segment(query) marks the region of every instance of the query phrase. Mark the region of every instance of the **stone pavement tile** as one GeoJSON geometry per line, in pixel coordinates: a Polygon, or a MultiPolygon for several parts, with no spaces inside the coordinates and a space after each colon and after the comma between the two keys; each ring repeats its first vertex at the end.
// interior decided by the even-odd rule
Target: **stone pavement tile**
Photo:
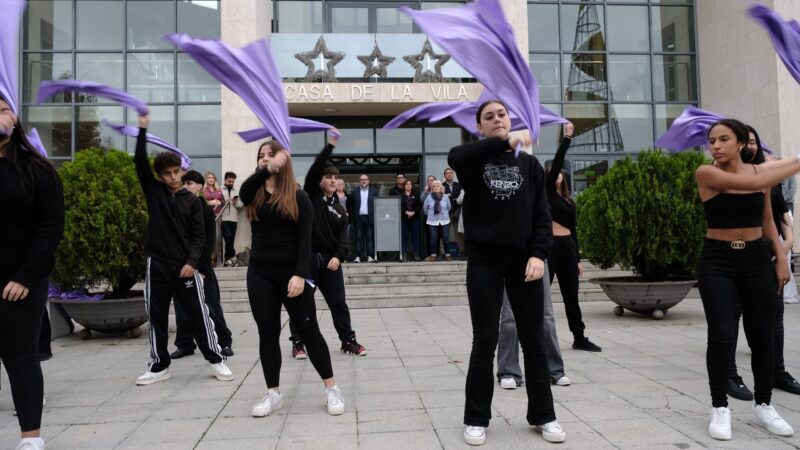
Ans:
{"type": "Polygon", "coordinates": [[[441,390],[464,391],[466,380],[464,375],[454,376],[447,375],[449,376],[441,376],[417,377],[413,378],[412,383],[416,390],[441,390]]]}
{"type": "Polygon", "coordinates": [[[425,408],[430,408],[453,407],[463,408],[465,401],[465,395],[463,390],[458,391],[452,390],[448,391],[442,390],[434,390],[430,391],[417,391],[425,408]]]}
{"type": "Polygon", "coordinates": [[[388,368],[400,369],[404,368],[403,362],[398,355],[382,355],[371,353],[366,356],[355,360],[353,365],[356,370],[369,369],[390,369],[388,368]]]}
{"type": "Polygon", "coordinates": [[[791,446],[738,420],[732,420],[732,431],[733,439],[727,442],[715,440],[708,435],[709,416],[701,417],[679,417],[675,416],[660,418],[661,421],[688,436],[689,440],[705,447],[762,449],[771,448],[777,449],[784,448],[791,448],[791,446]]]}
{"type": "Polygon", "coordinates": [[[406,370],[394,368],[359,368],[354,375],[358,383],[369,381],[377,381],[396,380],[409,381],[410,379],[406,370]]]}
{"type": "Polygon", "coordinates": [[[641,418],[637,419],[629,419],[592,422],[591,427],[614,445],[621,447],[640,448],[655,444],[674,444],[679,445],[692,443],[692,439],[659,420],[651,418],[641,418]]]}
{"type": "Polygon", "coordinates": [[[707,375],[702,375],[693,379],[681,380],[671,380],[654,378],[666,387],[673,390],[684,394],[710,403],[711,399],[707,375]]]}
{"type": "Polygon", "coordinates": [[[114,400],[98,407],[92,412],[84,418],[85,423],[102,423],[125,422],[142,422],[158,410],[162,404],[158,403],[135,405],[117,404],[114,400]]]}
{"type": "Polygon", "coordinates": [[[200,399],[216,400],[229,399],[237,388],[235,381],[227,382],[216,381],[218,382],[214,385],[203,387],[197,387],[189,385],[175,393],[169,400],[175,402],[188,401],[192,401],[200,399]]]}
{"type": "Polygon", "coordinates": [[[191,450],[195,448],[196,444],[195,442],[170,442],[166,443],[157,443],[135,444],[129,445],[123,444],[117,447],[117,449],[132,450],[191,450]]]}
{"type": "MultiPolygon", "coordinates": [[[[618,398],[617,395],[607,390],[601,385],[590,383],[581,383],[563,387],[551,385],[551,389],[554,399],[559,401],[582,400],[594,400],[600,402],[610,399],[618,398]]],[[[522,389],[524,391],[524,384],[522,389]]]]}
{"type": "Polygon", "coordinates": [[[673,393],[666,395],[654,395],[649,397],[641,396],[630,397],[624,398],[629,402],[654,417],[683,416],[707,416],[710,412],[710,404],[705,404],[689,396],[678,393],[673,393]]]}
{"type": "Polygon", "coordinates": [[[464,411],[463,408],[456,408],[449,407],[445,408],[429,408],[425,410],[437,433],[447,429],[455,428],[464,429],[463,420],[464,411]]]}
{"type": "Polygon", "coordinates": [[[406,369],[409,376],[413,379],[424,377],[441,377],[445,376],[456,377],[465,377],[465,372],[460,371],[460,365],[449,363],[444,363],[435,366],[419,367],[410,367],[406,369]]]}
{"type": "Polygon", "coordinates": [[[580,373],[591,383],[603,383],[601,384],[612,383],[629,382],[631,383],[644,382],[648,381],[648,379],[630,369],[624,369],[608,368],[606,363],[598,363],[590,370],[583,368],[576,370],[580,373]]]}
{"type": "Polygon", "coordinates": [[[162,444],[166,443],[195,444],[199,441],[212,422],[211,418],[191,419],[162,420],[151,417],[140,426],[121,443],[125,445],[162,444]]]}
{"type": "Polygon", "coordinates": [[[147,386],[134,386],[135,379],[131,379],[132,386],[126,390],[113,397],[110,402],[105,402],[104,404],[112,403],[119,405],[145,405],[162,403],[170,399],[185,387],[185,385],[176,383],[173,379],[147,386]]]}
{"type": "MultiPolygon", "coordinates": [[[[493,402],[493,408],[512,425],[528,425],[526,416],[527,412],[527,399],[522,399],[516,402],[508,401],[497,402],[496,398],[493,402]]],[[[564,423],[581,422],[581,419],[571,412],[558,402],[555,402],[554,407],[558,423],[564,423]]]]}
{"type": "MultiPolygon", "coordinates": [[[[94,416],[93,412],[98,408],[93,406],[78,407],[80,406],[60,407],[53,407],[46,405],[43,410],[42,422],[44,426],[59,425],[70,425],[76,423],[80,423],[84,422],[84,418],[88,416],[94,416]]],[[[12,419],[16,422],[16,417],[12,419]]]]}
{"type": "Polygon", "coordinates": [[[139,422],[115,422],[113,423],[74,425],[69,427],[61,433],[48,442],[48,449],[67,448],[73,448],[84,449],[90,447],[100,447],[111,448],[117,445],[139,426],[139,422]]]}
{"type": "Polygon", "coordinates": [[[381,433],[361,434],[358,437],[359,448],[367,450],[406,450],[410,449],[419,450],[440,450],[442,447],[436,432],[431,429],[419,431],[402,431],[381,433]]]}
{"type": "Polygon", "coordinates": [[[118,392],[105,391],[107,392],[94,392],[66,393],[52,392],[48,393],[46,398],[48,402],[60,407],[83,406],[98,406],[103,404],[118,395],[118,392]]]}
{"type": "Polygon", "coordinates": [[[591,423],[599,421],[604,421],[624,419],[635,419],[643,417],[640,409],[632,405],[627,401],[617,398],[613,399],[607,399],[602,402],[590,400],[571,400],[559,402],[563,407],[581,420],[591,423]]]}
{"type": "Polygon", "coordinates": [[[347,413],[337,416],[333,416],[326,414],[290,414],[287,419],[281,434],[282,438],[310,436],[320,437],[340,435],[353,435],[357,434],[357,422],[355,413],[347,413]]]}
{"type": "Polygon", "coordinates": [[[608,383],[604,383],[604,388],[622,398],[641,397],[665,396],[677,393],[674,390],[658,382],[651,380],[642,380],[638,381],[620,382],[608,383]]]}
{"type": "MultiPolygon", "coordinates": [[[[638,369],[638,372],[643,376],[665,382],[677,380],[704,380],[707,384],[707,373],[703,370],[701,372],[699,367],[693,365],[693,369],[697,367],[697,370],[693,370],[685,367],[674,365],[667,369],[655,367],[638,369]]],[[[684,355],[684,363],[686,363],[688,358],[684,355]]]]}
{"type": "Polygon", "coordinates": [[[359,394],[356,395],[354,405],[359,413],[370,411],[377,411],[417,409],[423,408],[422,402],[417,391],[397,391],[399,392],[359,394]]]}
{"type": "Polygon", "coordinates": [[[194,448],[197,450],[259,450],[272,449],[276,448],[279,438],[239,439],[232,435],[229,439],[212,440],[204,439],[194,448]]]}
{"type": "Polygon", "coordinates": [[[279,438],[285,422],[286,416],[275,416],[271,415],[263,418],[220,418],[216,419],[203,437],[203,440],[224,440],[237,438],[248,439],[275,438],[279,438]]]}
{"type": "Polygon", "coordinates": [[[372,433],[382,433],[408,431],[424,431],[433,429],[431,422],[424,410],[402,410],[398,411],[371,411],[358,414],[358,434],[361,435],[372,433]]]}
{"type": "Polygon", "coordinates": [[[358,436],[354,435],[318,436],[282,436],[277,445],[276,449],[307,449],[311,450],[326,449],[346,450],[359,448],[358,441],[358,436]]]}
{"type": "Polygon", "coordinates": [[[406,378],[407,379],[386,380],[364,381],[360,381],[352,388],[361,395],[365,394],[415,390],[415,388],[410,379],[406,378]]]}
{"type": "MultiPolygon", "coordinates": [[[[20,439],[20,430],[15,416],[14,425],[0,429],[0,443],[2,448],[14,448],[18,443],[20,439]]],[[[45,426],[41,430],[42,438],[46,441],[47,449],[51,448],[50,441],[65,430],[68,427],[59,425],[57,426],[45,426]]]]}
{"type": "MultiPolygon", "coordinates": [[[[229,418],[233,417],[240,418],[252,418],[251,412],[254,405],[261,401],[265,394],[263,394],[249,398],[244,397],[231,399],[221,410],[219,416],[229,418]]],[[[279,416],[285,416],[287,413],[287,407],[286,398],[284,398],[284,407],[270,414],[270,417],[279,416]]]]}
{"type": "MultiPolygon", "coordinates": [[[[436,367],[445,364],[454,364],[452,360],[448,356],[442,355],[433,355],[435,356],[426,355],[424,356],[406,356],[402,357],[403,365],[407,368],[413,368],[436,367]]],[[[466,364],[463,360],[459,360],[464,366],[466,369],[466,364]]]]}
{"type": "Polygon", "coordinates": [[[207,400],[198,400],[186,402],[168,402],[160,406],[153,414],[153,419],[162,420],[185,419],[189,419],[212,418],[216,417],[225,404],[226,400],[215,400],[209,399],[207,400]]]}

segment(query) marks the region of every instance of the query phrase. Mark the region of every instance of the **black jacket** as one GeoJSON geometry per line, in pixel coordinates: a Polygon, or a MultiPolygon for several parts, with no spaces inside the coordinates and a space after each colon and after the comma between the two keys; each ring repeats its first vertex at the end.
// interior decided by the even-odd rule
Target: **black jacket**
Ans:
{"type": "Polygon", "coordinates": [[[189,265],[198,270],[205,241],[205,229],[202,203],[198,196],[192,194],[184,188],[172,194],[162,182],[157,180],[151,168],[146,151],[146,129],[139,129],[134,159],[138,178],[145,196],[149,215],[148,227],[145,242],[145,252],[147,256],[178,265],[189,265]]]}
{"type": "Polygon", "coordinates": [[[318,155],[307,173],[305,180],[304,190],[308,195],[313,208],[312,249],[328,257],[336,257],[341,262],[345,262],[348,252],[346,245],[347,241],[347,214],[336,195],[327,199],[320,186],[326,164],[333,151],[333,146],[327,144],[318,155]]]}
{"type": "Polygon", "coordinates": [[[214,208],[207,204],[204,198],[200,197],[203,207],[205,240],[198,269],[203,275],[208,276],[213,269],[212,260],[212,256],[216,242],[216,216],[214,213],[214,208]]]}
{"type": "Polygon", "coordinates": [[[411,195],[402,194],[401,199],[401,220],[404,222],[415,221],[421,219],[422,202],[420,197],[417,193],[412,191],[411,195]],[[404,213],[407,211],[412,211],[416,213],[411,219],[404,213]]]}

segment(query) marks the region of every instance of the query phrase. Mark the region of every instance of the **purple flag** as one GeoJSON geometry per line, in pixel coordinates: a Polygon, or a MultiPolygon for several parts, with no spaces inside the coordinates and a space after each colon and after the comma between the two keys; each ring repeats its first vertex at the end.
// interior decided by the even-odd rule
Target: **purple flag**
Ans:
{"type": "Polygon", "coordinates": [[[143,116],[149,113],[147,104],[141,100],[124,91],[97,83],[88,81],[76,80],[54,80],[52,81],[43,81],[40,85],[39,91],[37,99],[37,103],[42,103],[48,98],[63,92],[79,92],[109,99],[117,102],[124,106],[136,110],[138,114],[143,116]]]}
{"type": "MultiPolygon", "coordinates": [[[[191,167],[192,161],[185,153],[173,145],[154,135],[147,133],[146,136],[146,141],[176,154],[181,158],[182,163],[181,165],[183,170],[187,170],[191,167]]],[[[134,126],[128,125],[111,123],[104,119],[100,120],[103,125],[113,129],[123,135],[136,138],[139,134],[139,128],[134,126]]]]}
{"type": "Polygon", "coordinates": [[[714,113],[703,110],[693,106],[688,106],[674,121],[668,130],[656,140],[654,146],[658,148],[666,148],[675,151],[682,151],[688,148],[705,146],[708,140],[707,135],[710,126],[724,117],[714,113]]]}
{"type": "Polygon", "coordinates": [[[19,115],[17,94],[18,90],[18,67],[17,63],[18,53],[18,45],[21,21],[25,5],[25,0],[0,0],[0,96],[8,103],[10,108],[15,115],[19,115]]]}
{"type": "Polygon", "coordinates": [[[757,4],[748,9],[748,14],[757,22],[765,28],[777,53],[795,80],[800,83],[800,24],[795,20],[786,21],[779,14],[765,6],[757,4]]]}
{"type": "Polygon", "coordinates": [[[505,18],[498,0],[476,0],[460,8],[445,8],[421,11],[401,6],[400,10],[407,14],[434,41],[453,57],[455,61],[471,74],[491,92],[495,94],[524,125],[529,131],[534,142],[538,137],[540,124],[538,86],[527,61],[516,46],[513,30],[505,18]]]}
{"type": "Polygon", "coordinates": [[[205,40],[192,38],[185,34],[168,34],[165,38],[187,53],[212,76],[239,96],[268,130],[271,136],[289,150],[290,144],[290,131],[288,107],[284,97],[282,81],[272,55],[269,39],[257,40],[240,49],[230,47],[219,40],[205,40]]]}
{"type": "MultiPolygon", "coordinates": [[[[331,130],[330,133],[337,138],[341,137],[340,133],[333,130],[334,126],[309,119],[289,117],[290,133],[295,134],[320,131],[331,130]]],[[[245,141],[249,143],[275,135],[267,128],[259,128],[236,133],[245,141]]]]}
{"type": "Polygon", "coordinates": [[[42,156],[46,159],[48,158],[47,152],[43,144],[36,128],[34,127],[27,133],[27,137],[28,141],[33,148],[35,150],[42,156]]]}

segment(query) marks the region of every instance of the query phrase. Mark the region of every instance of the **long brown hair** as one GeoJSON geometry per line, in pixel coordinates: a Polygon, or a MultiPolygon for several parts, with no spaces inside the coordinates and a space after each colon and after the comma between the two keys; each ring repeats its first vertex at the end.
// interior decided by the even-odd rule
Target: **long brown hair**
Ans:
{"type": "MultiPolygon", "coordinates": [[[[556,187],[558,194],[566,201],[571,204],[574,203],[571,197],[569,187],[567,181],[567,175],[566,170],[562,169],[561,172],[562,177],[562,181],[560,185],[556,187]]],[[[546,172],[550,171],[551,167],[548,167],[546,172]]]]}
{"type": "MultiPolygon", "coordinates": [[[[299,215],[299,210],[296,197],[297,183],[294,176],[290,157],[277,174],[274,174],[275,180],[274,191],[267,203],[273,208],[277,209],[282,216],[298,223],[299,215]]],[[[266,199],[266,188],[257,189],[254,200],[246,207],[246,215],[249,220],[254,221],[259,221],[257,211],[264,203],[266,199]]],[[[281,151],[286,151],[276,140],[271,140],[260,144],[258,152],[259,156],[263,148],[269,146],[274,155],[281,151]]],[[[257,161],[260,159],[257,155],[257,161]]]]}

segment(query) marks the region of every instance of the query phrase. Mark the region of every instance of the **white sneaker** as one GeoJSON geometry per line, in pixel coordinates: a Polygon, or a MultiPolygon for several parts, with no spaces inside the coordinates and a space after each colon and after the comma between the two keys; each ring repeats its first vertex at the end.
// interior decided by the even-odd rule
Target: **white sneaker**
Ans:
{"type": "Polygon", "coordinates": [[[281,393],[274,390],[270,389],[263,399],[252,408],[252,417],[264,417],[281,408],[282,406],[282,399],[283,397],[281,393]]]}
{"type": "Polygon", "coordinates": [[[164,381],[170,379],[169,369],[167,368],[159,372],[152,372],[148,370],[142,375],[136,379],[136,385],[142,386],[147,385],[153,384],[157,382],[164,381]]]}
{"type": "Polygon", "coordinates": [[[367,262],[371,263],[376,262],[378,261],[374,259],[373,258],[368,256],[367,258],[367,262]]]}
{"type": "Polygon", "coordinates": [[[797,304],[798,302],[798,298],[796,297],[792,297],[794,298],[784,298],[784,303],[789,304],[797,304]]]}
{"type": "Polygon", "coordinates": [[[712,408],[711,417],[708,429],[711,437],[718,440],[729,440],[732,438],[731,423],[731,416],[730,409],[726,407],[721,407],[717,408],[712,408]]]}
{"type": "Polygon", "coordinates": [[[547,441],[553,443],[560,443],[565,441],[566,437],[565,433],[557,421],[553,421],[540,425],[536,425],[535,428],[542,433],[543,438],[547,441]]]}
{"type": "Polygon", "coordinates": [[[515,378],[511,377],[505,377],[500,380],[500,386],[502,389],[513,390],[517,388],[518,387],[515,378]]]}
{"type": "Polygon", "coordinates": [[[571,380],[565,375],[561,377],[555,382],[555,385],[560,386],[570,386],[571,384],[571,380]]]}
{"type": "Polygon", "coordinates": [[[345,410],[345,406],[340,389],[335,385],[330,388],[326,388],[326,396],[327,410],[329,415],[334,415],[334,416],[343,414],[345,410]]]}
{"type": "Polygon", "coordinates": [[[16,448],[16,450],[45,450],[45,441],[40,437],[36,438],[23,438],[20,442],[16,448]]]}
{"type": "Polygon", "coordinates": [[[765,427],[770,432],[776,435],[786,437],[792,436],[794,433],[792,428],[783,418],[782,419],[771,405],[763,404],[758,405],[754,405],[753,410],[757,423],[765,427]]]}
{"type": "Polygon", "coordinates": [[[212,373],[218,380],[223,381],[230,381],[234,380],[234,376],[231,370],[226,366],[224,362],[218,362],[220,363],[209,364],[209,368],[211,369],[212,373]]]}
{"type": "Polygon", "coordinates": [[[359,263],[361,262],[360,257],[356,257],[353,261],[355,263],[359,263]]]}
{"type": "Polygon", "coordinates": [[[486,441],[485,427],[475,426],[467,426],[464,433],[464,439],[467,444],[475,446],[483,445],[486,441]]]}

